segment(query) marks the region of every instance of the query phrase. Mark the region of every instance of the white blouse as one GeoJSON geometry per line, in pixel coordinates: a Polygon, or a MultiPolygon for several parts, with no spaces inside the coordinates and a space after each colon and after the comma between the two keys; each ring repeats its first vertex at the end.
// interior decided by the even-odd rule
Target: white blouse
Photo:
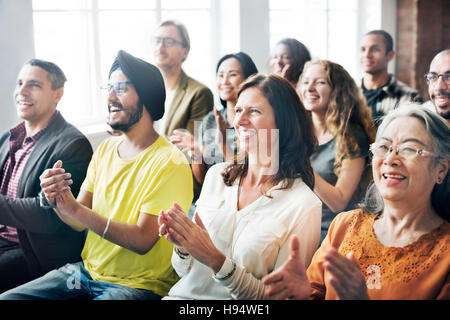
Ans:
{"type": "Polygon", "coordinates": [[[231,187],[224,185],[221,174],[228,164],[220,163],[210,168],[207,172],[200,197],[196,204],[198,213],[214,244],[221,252],[236,263],[237,267],[232,276],[225,280],[215,279],[212,269],[190,257],[182,259],[174,252],[172,256],[172,265],[181,279],[170,289],[168,299],[205,299],[212,300],[235,299],[265,299],[265,294],[261,279],[286,261],[289,256],[289,242],[291,235],[296,234],[300,241],[300,251],[301,257],[307,267],[319,244],[322,202],[299,177],[290,189],[276,190],[278,186],[274,187],[267,193],[273,197],[262,196],[241,210],[237,210],[239,178],[231,187]]]}

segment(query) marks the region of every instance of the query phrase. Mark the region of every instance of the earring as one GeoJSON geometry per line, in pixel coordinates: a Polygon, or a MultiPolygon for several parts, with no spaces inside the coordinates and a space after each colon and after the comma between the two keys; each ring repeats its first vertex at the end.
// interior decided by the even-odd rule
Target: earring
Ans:
{"type": "Polygon", "coordinates": [[[442,179],[440,176],[437,180],[437,183],[440,184],[442,183],[442,179]]]}

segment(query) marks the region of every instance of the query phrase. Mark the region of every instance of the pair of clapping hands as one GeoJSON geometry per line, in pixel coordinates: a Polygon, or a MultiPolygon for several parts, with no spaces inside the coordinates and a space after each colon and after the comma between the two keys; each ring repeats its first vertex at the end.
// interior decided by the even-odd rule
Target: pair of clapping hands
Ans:
{"type": "Polygon", "coordinates": [[[70,207],[76,201],[73,195],[70,191],[70,185],[73,184],[73,180],[71,178],[71,174],[66,172],[64,168],[62,168],[62,162],[63,161],[59,160],[54,164],[53,168],[45,170],[40,177],[40,184],[42,192],[46,196],[47,202],[51,205],[57,205],[58,210],[62,210],[64,211],[71,212],[70,207]]]}
{"type": "MultiPolygon", "coordinates": [[[[186,130],[176,129],[170,138],[170,142],[176,145],[182,152],[186,154],[190,154],[196,158],[199,158],[203,153],[203,146],[194,140],[194,136],[186,130]]],[[[225,140],[226,131],[228,124],[222,116],[216,107],[214,107],[214,114],[217,126],[216,138],[215,140],[218,145],[222,144],[225,140]]]]}
{"type": "Polygon", "coordinates": [[[172,207],[165,212],[162,209],[158,217],[159,231],[160,236],[165,236],[167,240],[174,244],[181,253],[186,255],[189,254],[194,258],[212,269],[216,273],[220,270],[225,260],[225,256],[214,245],[197,211],[194,216],[192,221],[176,202],[172,207]]]}

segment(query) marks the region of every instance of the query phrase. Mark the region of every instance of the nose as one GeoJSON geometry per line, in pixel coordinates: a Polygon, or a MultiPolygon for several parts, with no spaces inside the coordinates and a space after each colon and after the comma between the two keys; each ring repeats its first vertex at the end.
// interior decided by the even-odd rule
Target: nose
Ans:
{"type": "Polygon", "coordinates": [[[384,159],[383,162],[386,165],[394,166],[398,165],[399,160],[398,153],[398,147],[395,147],[391,146],[384,159]]]}
{"type": "Polygon", "coordinates": [[[221,80],[223,84],[229,84],[229,76],[226,74],[225,74],[222,79],[223,80],[221,80]]]}
{"type": "Polygon", "coordinates": [[[108,101],[116,101],[118,99],[115,91],[114,88],[111,88],[108,92],[107,97],[108,101]]]}
{"type": "Polygon", "coordinates": [[[448,85],[447,84],[444,80],[444,79],[443,75],[439,75],[435,83],[435,87],[438,89],[448,89],[448,85]]]}
{"type": "Polygon", "coordinates": [[[236,129],[240,126],[245,125],[248,121],[248,119],[245,112],[243,111],[239,112],[241,113],[236,113],[233,123],[233,125],[235,128],[236,129]]]}

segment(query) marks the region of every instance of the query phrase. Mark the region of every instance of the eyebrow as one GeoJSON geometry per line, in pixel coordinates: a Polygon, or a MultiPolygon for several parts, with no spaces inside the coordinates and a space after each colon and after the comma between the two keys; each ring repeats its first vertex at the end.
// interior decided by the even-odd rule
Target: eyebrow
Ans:
{"type": "MultiPolygon", "coordinates": [[[[427,145],[418,139],[414,138],[407,138],[402,141],[401,140],[401,144],[408,142],[414,142],[418,143],[423,146],[426,147],[427,145]]],[[[382,139],[392,143],[392,139],[386,137],[382,137],[379,139],[382,139]]]]}

